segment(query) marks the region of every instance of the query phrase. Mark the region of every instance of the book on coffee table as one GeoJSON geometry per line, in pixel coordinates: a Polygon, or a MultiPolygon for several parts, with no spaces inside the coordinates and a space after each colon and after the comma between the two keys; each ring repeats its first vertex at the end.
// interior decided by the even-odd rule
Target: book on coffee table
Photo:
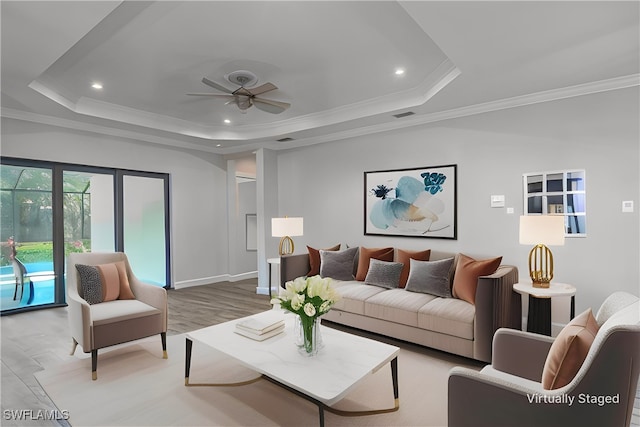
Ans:
{"type": "Polygon", "coordinates": [[[236,325],[235,331],[240,334],[260,341],[270,337],[276,335],[284,330],[284,312],[274,310],[264,313],[260,316],[251,316],[240,321],[236,325]]]}
{"type": "Polygon", "coordinates": [[[239,327],[236,327],[234,332],[257,341],[263,341],[274,336],[279,334],[283,332],[285,328],[285,324],[284,323],[276,328],[260,334],[257,334],[249,330],[244,329],[239,327]]]}

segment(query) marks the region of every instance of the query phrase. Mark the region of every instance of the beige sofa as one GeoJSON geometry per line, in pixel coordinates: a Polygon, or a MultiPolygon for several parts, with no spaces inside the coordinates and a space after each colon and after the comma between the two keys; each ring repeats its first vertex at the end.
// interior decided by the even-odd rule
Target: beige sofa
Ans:
{"type": "MultiPolygon", "coordinates": [[[[369,285],[356,281],[336,281],[335,285],[342,298],[322,319],[372,332],[486,362],[491,362],[493,334],[500,327],[521,329],[521,308],[520,297],[511,289],[518,280],[517,267],[501,265],[494,274],[478,278],[475,305],[457,298],[444,298],[422,293],[410,292],[402,288],[390,289],[369,285]]],[[[282,256],[281,261],[281,284],[307,274],[310,269],[309,254],[282,256]]],[[[455,257],[454,253],[431,251],[430,262],[455,257]]]]}

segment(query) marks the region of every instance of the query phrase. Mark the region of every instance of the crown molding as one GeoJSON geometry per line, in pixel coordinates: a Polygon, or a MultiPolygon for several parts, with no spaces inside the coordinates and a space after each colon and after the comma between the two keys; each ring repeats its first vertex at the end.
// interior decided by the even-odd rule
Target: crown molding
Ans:
{"type": "Polygon", "coordinates": [[[233,128],[226,126],[201,125],[190,121],[153,113],[86,97],[81,97],[75,100],[65,95],[43,76],[31,82],[29,87],[73,112],[99,118],[121,122],[186,136],[209,140],[242,141],[274,137],[287,134],[364,118],[371,116],[405,108],[409,108],[424,104],[440,90],[452,81],[460,74],[460,70],[447,58],[417,86],[411,89],[374,98],[321,112],[264,124],[244,125],[233,128]]]}
{"type": "Polygon", "coordinates": [[[146,142],[176,148],[175,147],[217,154],[222,152],[212,147],[208,147],[204,145],[191,143],[174,139],[165,138],[144,133],[126,130],[105,126],[92,124],[74,120],[67,119],[14,109],[2,107],[0,114],[1,117],[53,126],[103,135],[146,142]]]}
{"type": "Polygon", "coordinates": [[[248,143],[233,147],[213,147],[131,131],[50,116],[3,107],[0,113],[2,117],[45,124],[72,129],[170,146],[218,154],[232,154],[264,147],[277,150],[287,149],[327,142],[335,141],[416,126],[463,117],[540,103],[632,87],[640,85],[640,74],[624,76],[551,90],[499,100],[433,113],[408,117],[390,122],[322,135],[323,136],[296,139],[292,142],[277,142],[273,141],[248,143]]]}
{"type": "MultiPolygon", "coordinates": [[[[295,139],[295,147],[304,146],[374,134],[436,122],[518,107],[570,98],[602,92],[617,90],[636,86],[640,86],[640,74],[625,76],[545,91],[509,98],[423,115],[417,115],[395,121],[328,134],[317,137],[295,139]]],[[[280,142],[280,149],[294,148],[287,142],[280,142]]]]}

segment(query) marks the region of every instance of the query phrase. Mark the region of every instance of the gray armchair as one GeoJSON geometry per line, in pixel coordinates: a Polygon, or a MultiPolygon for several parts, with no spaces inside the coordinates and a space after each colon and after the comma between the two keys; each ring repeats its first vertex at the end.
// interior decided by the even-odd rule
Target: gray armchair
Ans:
{"type": "Polygon", "coordinates": [[[600,326],[584,362],[571,382],[556,390],[544,390],[541,384],[542,372],[553,338],[517,330],[499,329],[494,336],[492,364],[485,367],[479,372],[466,368],[456,367],[450,371],[448,386],[448,427],[471,426],[532,426],[556,426],[560,427],[581,426],[629,426],[640,372],[640,304],[636,296],[622,292],[615,292],[604,302],[597,314],[596,321],[600,326]]]}
{"type": "Polygon", "coordinates": [[[167,296],[166,289],[141,282],[133,273],[126,255],[122,253],[73,253],[68,256],[66,269],[67,275],[66,280],[67,286],[69,321],[73,345],[71,356],[79,343],[84,352],[92,354],[92,380],[97,379],[97,359],[98,349],[154,335],[160,333],[164,358],[167,358],[166,345],[167,317],[167,296]],[[129,284],[135,299],[120,299],[91,305],[84,299],[81,283],[76,268],[76,263],[93,266],[117,262],[124,261],[129,284]]]}

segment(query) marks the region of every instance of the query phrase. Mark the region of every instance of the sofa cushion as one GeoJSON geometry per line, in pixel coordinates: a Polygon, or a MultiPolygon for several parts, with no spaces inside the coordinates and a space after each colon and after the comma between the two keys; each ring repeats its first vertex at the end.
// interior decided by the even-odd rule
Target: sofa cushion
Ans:
{"type": "Polygon", "coordinates": [[[126,270],[126,266],[124,261],[119,261],[114,263],[118,271],[119,276],[120,290],[118,299],[136,299],[131,289],[126,270]]]}
{"type": "Polygon", "coordinates": [[[382,261],[371,258],[370,261],[370,265],[366,276],[364,280],[365,284],[383,287],[391,289],[398,288],[401,272],[402,274],[403,263],[382,261]]]}
{"type": "Polygon", "coordinates": [[[91,306],[91,318],[94,326],[98,326],[132,319],[154,315],[161,314],[159,310],[138,300],[115,300],[91,306]]]}
{"type": "Polygon", "coordinates": [[[423,306],[437,298],[433,295],[408,292],[401,288],[397,289],[389,289],[368,298],[364,303],[364,314],[368,316],[384,320],[416,327],[418,326],[418,312],[423,306]]]}
{"type": "Polygon", "coordinates": [[[431,249],[420,251],[410,251],[399,249],[398,248],[396,256],[396,261],[403,264],[403,268],[399,283],[399,288],[404,288],[407,282],[409,276],[410,270],[410,260],[413,259],[421,261],[428,261],[430,257],[431,249]]]}
{"type": "Polygon", "coordinates": [[[618,291],[611,294],[603,303],[598,310],[595,317],[598,325],[601,326],[613,315],[638,300],[636,296],[622,291],[618,291]]]}
{"type": "Polygon", "coordinates": [[[429,330],[470,340],[474,340],[474,329],[475,309],[474,305],[462,300],[453,298],[436,298],[420,308],[418,315],[418,327],[429,330]]]}
{"type": "Polygon", "coordinates": [[[369,248],[361,247],[359,253],[358,265],[357,272],[355,278],[359,281],[364,281],[368,272],[369,264],[370,259],[372,258],[384,261],[393,261],[394,251],[394,247],[380,248],[369,248]]]}
{"type": "Polygon", "coordinates": [[[120,294],[120,278],[118,270],[115,264],[111,263],[96,266],[100,276],[102,291],[102,302],[117,300],[120,294]]]}
{"type": "Polygon", "coordinates": [[[386,289],[381,287],[369,285],[356,281],[338,281],[334,283],[335,290],[340,294],[340,299],[333,305],[333,309],[339,310],[362,315],[365,313],[364,302],[371,297],[379,293],[386,291],[386,289]]]}
{"type": "Polygon", "coordinates": [[[76,268],[80,282],[82,293],[82,298],[91,305],[101,303],[103,300],[102,284],[99,271],[95,266],[76,264],[76,268]]]}
{"type": "Polygon", "coordinates": [[[477,287],[478,277],[493,274],[501,263],[502,257],[498,257],[484,260],[477,260],[460,253],[456,267],[453,284],[453,296],[475,305],[475,296],[477,287]]]}
{"type": "Polygon", "coordinates": [[[324,278],[327,277],[337,280],[353,280],[353,273],[355,258],[358,252],[358,247],[350,248],[341,251],[328,251],[320,250],[320,256],[321,260],[320,269],[320,276],[324,278]]]}
{"type": "Polygon", "coordinates": [[[435,261],[418,261],[414,259],[410,259],[410,272],[408,281],[405,290],[412,292],[426,293],[437,296],[448,298],[452,297],[450,285],[450,273],[454,258],[435,261]]]}
{"type": "MultiPolygon", "coordinates": [[[[308,251],[309,255],[310,271],[307,273],[307,277],[311,277],[320,274],[320,267],[321,263],[320,254],[320,250],[307,246],[308,251]]],[[[321,250],[330,251],[339,251],[341,244],[334,245],[335,246],[321,250]]]]}
{"type": "Polygon", "coordinates": [[[542,385],[544,389],[550,390],[560,388],[570,383],[582,365],[597,334],[599,328],[590,308],[585,311],[577,316],[566,325],[553,342],[550,349],[545,362],[542,375],[542,385]]]}

